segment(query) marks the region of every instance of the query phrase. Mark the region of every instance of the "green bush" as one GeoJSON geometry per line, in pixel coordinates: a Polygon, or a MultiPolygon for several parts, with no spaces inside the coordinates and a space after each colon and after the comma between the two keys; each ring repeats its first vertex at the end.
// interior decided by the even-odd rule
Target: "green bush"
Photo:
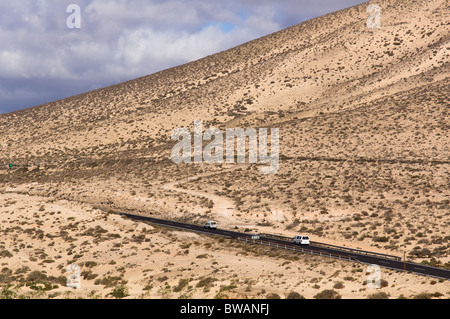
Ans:
{"type": "Polygon", "coordinates": [[[431,299],[433,297],[438,298],[443,296],[443,294],[439,292],[431,293],[423,292],[413,297],[413,299],[431,299]]]}
{"type": "Polygon", "coordinates": [[[85,267],[90,268],[97,266],[97,262],[93,261],[86,261],[84,264],[85,267]]]}
{"type": "Polygon", "coordinates": [[[341,282],[336,282],[333,287],[333,288],[338,289],[342,289],[344,288],[344,284],[341,282]]]}
{"type": "Polygon", "coordinates": [[[99,285],[100,284],[105,286],[105,288],[107,288],[115,286],[120,282],[118,281],[122,281],[121,284],[125,284],[125,282],[123,282],[122,277],[114,276],[107,276],[107,277],[100,279],[102,280],[98,279],[94,282],[95,285],[99,285]]]}
{"type": "Polygon", "coordinates": [[[43,282],[47,281],[47,276],[43,273],[37,270],[32,272],[28,275],[26,280],[29,282],[43,282]]]}
{"type": "Polygon", "coordinates": [[[306,298],[297,292],[292,292],[294,291],[290,292],[286,298],[287,299],[304,299],[306,298]]]}
{"type": "Polygon", "coordinates": [[[374,237],[373,240],[375,242],[387,242],[389,241],[389,237],[383,236],[377,236],[379,237],[374,237]]]}
{"type": "Polygon", "coordinates": [[[388,294],[384,292],[379,292],[372,294],[368,296],[368,299],[389,299],[389,294],[388,294]]]}
{"type": "Polygon", "coordinates": [[[179,292],[188,285],[188,284],[190,280],[188,279],[180,279],[178,285],[179,286],[174,287],[173,290],[175,292],[179,292]]]}
{"type": "Polygon", "coordinates": [[[9,258],[14,256],[7,250],[4,250],[0,252],[0,257],[4,258],[8,257],[9,258]]]}
{"type": "Polygon", "coordinates": [[[0,299],[14,299],[17,295],[17,293],[12,290],[11,287],[13,285],[9,284],[2,287],[0,293],[0,299]]]}
{"type": "Polygon", "coordinates": [[[325,290],[319,293],[314,296],[315,299],[341,299],[341,295],[335,291],[333,290],[325,290]]]}
{"type": "Polygon", "coordinates": [[[121,299],[126,297],[129,296],[129,290],[127,286],[123,285],[118,285],[120,286],[116,286],[109,295],[110,295],[117,299],[121,299]]]}
{"type": "Polygon", "coordinates": [[[217,281],[217,279],[212,277],[206,277],[208,278],[204,278],[199,281],[196,285],[196,287],[204,287],[209,286],[215,281],[217,281]]]}

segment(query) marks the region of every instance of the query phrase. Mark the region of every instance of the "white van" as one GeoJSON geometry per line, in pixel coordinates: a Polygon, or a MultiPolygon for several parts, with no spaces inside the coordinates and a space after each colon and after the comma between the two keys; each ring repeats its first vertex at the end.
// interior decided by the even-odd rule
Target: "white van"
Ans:
{"type": "Polygon", "coordinates": [[[296,244],[305,245],[309,245],[310,243],[309,236],[302,235],[298,235],[293,238],[293,242],[296,244]]]}
{"type": "Polygon", "coordinates": [[[209,229],[217,229],[217,222],[215,221],[207,221],[204,226],[204,228],[209,229]]]}

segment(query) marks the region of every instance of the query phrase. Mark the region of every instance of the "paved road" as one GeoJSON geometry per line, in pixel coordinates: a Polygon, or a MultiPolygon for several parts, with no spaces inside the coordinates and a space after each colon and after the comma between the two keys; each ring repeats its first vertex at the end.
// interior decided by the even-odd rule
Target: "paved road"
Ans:
{"type": "MultiPolygon", "coordinates": [[[[450,279],[450,270],[409,262],[404,262],[400,260],[383,256],[378,254],[365,251],[352,250],[345,247],[333,246],[335,247],[327,247],[327,245],[312,242],[309,246],[300,246],[303,250],[326,255],[338,256],[346,259],[353,260],[368,264],[375,264],[383,267],[401,271],[405,270],[419,274],[441,278],[450,279]]],[[[206,229],[201,225],[196,225],[144,216],[125,213],[118,214],[137,220],[145,221],[160,225],[214,235],[251,240],[251,236],[254,235],[240,232],[221,229],[206,229]]],[[[261,235],[259,239],[267,243],[285,246],[291,248],[299,248],[299,245],[296,245],[292,242],[282,238],[261,235]]]]}

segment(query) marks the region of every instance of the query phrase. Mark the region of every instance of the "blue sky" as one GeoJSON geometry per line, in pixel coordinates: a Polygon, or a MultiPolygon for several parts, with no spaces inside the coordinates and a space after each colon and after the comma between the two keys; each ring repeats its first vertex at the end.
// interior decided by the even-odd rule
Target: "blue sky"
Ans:
{"type": "Polygon", "coordinates": [[[0,114],[49,102],[128,80],[201,58],[321,15],[365,2],[361,0],[297,0],[275,1],[269,0],[225,1],[209,0],[38,0],[0,0],[0,114]],[[67,28],[67,18],[74,12],[66,12],[71,3],[80,7],[81,28],[67,28]]]}

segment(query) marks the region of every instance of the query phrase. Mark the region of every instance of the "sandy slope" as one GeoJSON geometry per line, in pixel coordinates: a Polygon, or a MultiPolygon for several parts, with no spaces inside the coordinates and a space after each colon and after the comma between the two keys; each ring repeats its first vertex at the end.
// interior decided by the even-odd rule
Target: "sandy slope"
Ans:
{"type": "Polygon", "coordinates": [[[35,298],[49,297],[54,298],[113,298],[107,295],[122,283],[126,285],[131,298],[211,298],[215,297],[264,298],[273,292],[284,298],[293,290],[308,298],[313,298],[317,293],[326,289],[334,289],[345,298],[364,298],[374,293],[382,291],[394,298],[400,296],[411,297],[423,292],[432,293],[450,291],[449,281],[442,282],[420,276],[382,269],[381,278],[387,282],[387,286],[379,289],[365,288],[367,266],[331,259],[286,253],[281,250],[269,250],[227,240],[219,241],[208,236],[156,227],[143,223],[138,223],[82,204],[61,200],[56,201],[43,197],[8,192],[0,195],[3,204],[0,210],[2,240],[0,244],[0,251],[8,250],[12,256],[2,258],[2,269],[0,278],[3,282],[9,277],[15,277],[14,283],[20,287],[13,290],[19,295],[35,298]],[[67,279],[67,264],[79,265],[82,276],[80,289],[66,288],[63,284],[67,279]],[[45,292],[37,292],[24,284],[33,282],[33,278],[41,278],[42,282],[49,282],[59,287],[45,292]],[[186,285],[176,289],[182,279],[189,281],[186,285]],[[214,278],[204,287],[201,282],[206,278],[214,278]],[[337,282],[343,282],[343,288],[333,288],[337,282]],[[42,273],[48,278],[42,280],[42,273]]]}
{"type": "MultiPolygon", "coordinates": [[[[382,9],[382,28],[367,29],[367,3],[311,20],[200,60],[113,86],[59,101],[0,116],[0,188],[3,202],[1,218],[6,224],[19,220],[29,226],[29,233],[6,232],[5,250],[19,249],[11,259],[1,256],[3,265],[15,273],[19,264],[15,259],[21,249],[13,236],[21,237],[24,241],[34,236],[37,244],[49,255],[56,249],[45,245],[52,242],[34,233],[34,228],[45,227],[46,232],[59,232],[59,228],[68,227],[76,213],[99,224],[96,208],[130,211],[203,224],[208,219],[218,219],[224,227],[291,235],[303,232],[318,240],[398,255],[407,254],[408,259],[449,267],[450,159],[448,109],[450,87],[449,1],[382,0],[376,2],[382,9]],[[205,129],[214,126],[223,130],[230,127],[278,128],[280,133],[280,169],[275,175],[265,176],[259,173],[259,164],[175,164],[169,159],[174,142],[170,137],[174,128],[186,127],[192,131],[194,120],[202,120],[205,129]],[[75,205],[65,218],[56,221],[56,214],[45,217],[40,226],[39,203],[24,195],[41,196],[41,201],[75,205]],[[35,215],[18,217],[27,209],[35,215]]],[[[91,258],[122,255],[132,259],[138,254],[119,241],[140,233],[108,223],[108,233],[125,233],[114,244],[122,244],[112,252],[107,240],[85,246],[90,248],[83,253],[91,258]]],[[[405,276],[405,297],[427,290],[445,294],[449,289],[428,279],[405,276]]],[[[298,281],[305,283],[305,295],[312,296],[308,279],[290,277],[294,267],[267,274],[266,293],[272,280],[293,289],[298,281]]],[[[366,297],[361,277],[346,284],[345,296],[366,297]]],[[[67,242],[55,237],[63,269],[73,255],[65,255],[67,242]]],[[[154,278],[171,262],[158,252],[154,278]]],[[[171,249],[170,237],[158,230],[145,235],[158,237],[171,249]]],[[[330,277],[333,265],[312,263],[330,277]]],[[[201,266],[194,277],[206,276],[214,270],[201,266]]],[[[46,269],[58,263],[37,261],[37,268],[46,269]]],[[[150,278],[142,269],[134,270],[137,279],[150,278]]],[[[83,238],[87,221],[73,233],[83,238]]],[[[192,255],[178,256],[185,262],[198,262],[192,255]]],[[[258,255],[261,270],[264,263],[277,262],[258,255]]],[[[101,277],[114,268],[108,266],[98,274],[101,277]]],[[[193,245],[200,256],[204,245],[193,245]]],[[[199,293],[211,297],[218,291],[199,293]]],[[[402,294],[389,290],[393,297],[402,294]]],[[[104,297],[108,289],[99,289],[104,297]]],[[[232,264],[237,260],[226,255],[232,264]]],[[[63,212],[65,208],[50,209],[63,212]]]]}

